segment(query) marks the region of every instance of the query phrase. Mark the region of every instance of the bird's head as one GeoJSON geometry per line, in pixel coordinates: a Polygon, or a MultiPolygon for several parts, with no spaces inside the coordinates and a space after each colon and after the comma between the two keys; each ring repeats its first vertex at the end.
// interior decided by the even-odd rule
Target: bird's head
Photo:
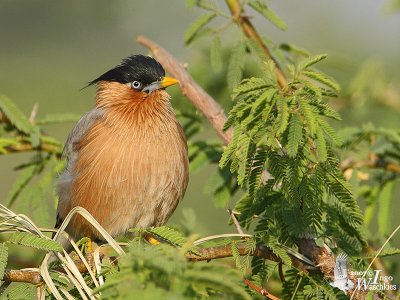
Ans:
{"type": "Polygon", "coordinates": [[[178,83],[178,80],[171,77],[166,77],[165,72],[161,64],[151,57],[142,55],[133,55],[122,60],[121,64],[108,71],[89,83],[88,86],[96,84],[99,84],[99,91],[108,92],[111,94],[120,95],[124,95],[124,98],[130,98],[136,100],[143,100],[159,92],[153,93],[164,89],[167,87],[178,83]]]}

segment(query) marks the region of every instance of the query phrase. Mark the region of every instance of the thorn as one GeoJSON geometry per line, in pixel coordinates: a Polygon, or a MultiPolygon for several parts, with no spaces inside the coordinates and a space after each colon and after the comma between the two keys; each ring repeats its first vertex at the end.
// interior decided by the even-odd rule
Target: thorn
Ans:
{"type": "Polygon", "coordinates": [[[37,113],[39,107],[38,103],[35,103],[32,108],[29,119],[30,123],[33,125],[35,124],[35,121],[37,113]]]}

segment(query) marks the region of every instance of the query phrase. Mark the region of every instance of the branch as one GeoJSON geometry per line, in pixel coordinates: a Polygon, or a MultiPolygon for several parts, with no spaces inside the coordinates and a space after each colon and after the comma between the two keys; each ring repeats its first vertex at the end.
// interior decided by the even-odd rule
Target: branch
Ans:
{"type": "Polygon", "coordinates": [[[354,161],[350,158],[346,159],[341,162],[340,167],[341,168],[343,172],[345,172],[349,170],[363,168],[378,168],[386,170],[386,171],[395,173],[400,174],[400,165],[398,164],[386,161],[384,157],[374,154],[376,153],[371,153],[368,160],[354,161]]]}
{"type": "MultiPolygon", "coordinates": [[[[199,249],[194,253],[190,252],[186,253],[187,259],[191,261],[208,261],[210,260],[224,258],[233,256],[231,245],[221,246],[199,249]]],[[[21,282],[30,283],[36,285],[40,284],[44,282],[42,277],[38,271],[27,269],[22,269],[20,270],[9,270],[5,271],[4,276],[2,280],[7,283],[14,282],[21,282]]],[[[261,245],[257,245],[255,250],[251,253],[244,244],[238,244],[237,248],[241,256],[255,256],[274,261],[280,262],[280,260],[267,246],[261,245]]],[[[315,270],[315,267],[310,266],[294,256],[289,254],[292,260],[293,266],[303,271],[308,271],[315,270]]],[[[86,273],[88,272],[84,263],[78,258],[72,258],[80,273],[86,273]]],[[[91,268],[95,265],[91,254],[86,254],[85,258],[91,268]]],[[[64,272],[64,268],[56,268],[55,271],[64,272]]],[[[103,258],[104,254],[100,252],[101,258],[103,258]]]]}
{"type": "MultiPolygon", "coordinates": [[[[209,260],[224,258],[233,256],[232,249],[230,245],[223,245],[225,246],[220,246],[198,249],[196,249],[196,253],[188,252],[185,256],[191,261],[211,261],[209,260]]],[[[264,245],[257,245],[253,252],[246,248],[245,244],[238,244],[237,247],[240,256],[247,256],[247,255],[259,257],[273,261],[278,262],[282,261],[275,255],[271,249],[264,245]]],[[[287,254],[290,256],[293,266],[300,270],[305,271],[309,271],[316,270],[315,267],[309,265],[304,262],[300,259],[290,254],[287,254]]]]}
{"type": "MultiPolygon", "coordinates": [[[[20,282],[29,283],[34,285],[38,285],[44,283],[44,281],[42,277],[38,271],[27,269],[23,269],[19,270],[7,270],[4,272],[4,276],[2,280],[6,283],[16,282],[20,282]]],[[[87,269],[84,263],[78,258],[72,258],[77,268],[80,273],[88,273],[87,269]]],[[[94,266],[94,262],[92,254],[85,254],[85,258],[92,269],[94,266]]],[[[64,273],[64,268],[56,268],[55,271],[64,273]]],[[[104,255],[100,252],[101,259],[104,255]]]]}
{"type": "Polygon", "coordinates": [[[244,34],[250,39],[256,42],[261,48],[268,58],[274,62],[275,66],[275,71],[277,78],[278,84],[283,90],[287,85],[285,76],[276,59],[272,56],[270,51],[252,24],[249,19],[244,13],[241,3],[237,0],[226,0],[227,5],[235,22],[240,26],[244,34]]]}
{"type": "Polygon", "coordinates": [[[185,69],[171,54],[151,40],[146,37],[139,35],[136,40],[138,43],[148,48],[167,71],[169,73],[174,77],[179,80],[182,94],[188,98],[192,103],[208,120],[225,144],[228,144],[232,137],[232,129],[230,128],[225,132],[222,130],[223,126],[227,119],[223,109],[203,88],[199,86],[191,76],[185,69]]]}
{"type": "Polygon", "coordinates": [[[258,286],[249,280],[245,278],[243,280],[246,285],[250,288],[266,298],[273,300],[279,300],[281,299],[273,295],[267,291],[263,288],[259,286],[258,286]]]}
{"type": "Polygon", "coordinates": [[[21,142],[21,143],[4,147],[3,149],[5,150],[2,154],[18,153],[25,152],[39,151],[56,154],[58,156],[62,155],[61,154],[61,150],[60,146],[52,144],[42,142],[38,147],[33,147],[31,143],[27,142],[21,142]]]}

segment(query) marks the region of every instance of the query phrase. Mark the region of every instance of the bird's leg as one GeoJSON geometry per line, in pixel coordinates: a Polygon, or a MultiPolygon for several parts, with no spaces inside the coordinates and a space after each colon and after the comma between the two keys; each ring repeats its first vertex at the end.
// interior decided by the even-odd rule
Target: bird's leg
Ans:
{"type": "Polygon", "coordinates": [[[85,245],[85,253],[87,254],[91,253],[89,254],[93,253],[93,243],[91,239],[89,238],[85,245]]]}
{"type": "Polygon", "coordinates": [[[156,245],[161,243],[161,241],[157,239],[157,238],[150,234],[145,233],[143,236],[146,241],[150,244],[152,245],[156,245]]]}
{"type": "Polygon", "coordinates": [[[85,257],[94,274],[96,274],[96,268],[94,262],[94,256],[93,258],[94,249],[97,248],[97,244],[94,242],[93,242],[91,238],[86,238],[86,240],[84,243],[84,251],[85,257]]]}

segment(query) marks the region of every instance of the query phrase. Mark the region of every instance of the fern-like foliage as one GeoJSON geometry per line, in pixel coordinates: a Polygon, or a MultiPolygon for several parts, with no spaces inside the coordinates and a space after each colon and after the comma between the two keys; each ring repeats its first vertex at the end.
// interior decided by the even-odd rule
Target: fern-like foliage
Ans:
{"type": "Polygon", "coordinates": [[[7,264],[8,258],[8,247],[3,243],[1,243],[0,246],[0,281],[3,279],[4,275],[4,271],[7,264]]]}
{"type": "MultiPolygon", "coordinates": [[[[232,173],[237,175],[237,182],[247,192],[236,205],[235,211],[239,212],[238,221],[247,228],[254,222],[257,241],[268,245],[289,269],[292,263],[286,249],[280,245],[294,246],[299,238],[315,238],[328,237],[336,242],[343,250],[354,255],[360,254],[366,243],[366,237],[361,227],[363,220],[360,208],[353,197],[351,188],[340,169],[335,151],[343,142],[328,122],[329,119],[340,119],[339,115],[325,104],[324,94],[334,95],[339,89],[337,83],[327,76],[313,69],[315,64],[326,58],[326,54],[309,57],[290,67],[293,71],[287,89],[281,89],[270,73],[271,69],[267,63],[263,76],[243,80],[234,90],[232,96],[236,104],[230,112],[225,128],[234,127],[233,139],[226,148],[220,161],[220,167],[224,168],[228,167],[232,173]]],[[[329,291],[321,291],[319,296],[329,298],[329,291]]],[[[243,262],[236,257],[236,264],[244,268],[243,262]]],[[[253,276],[263,276],[253,269],[253,276]]]]}
{"type": "Polygon", "coordinates": [[[30,247],[47,251],[62,251],[63,249],[61,245],[56,241],[54,241],[50,239],[38,236],[31,233],[25,232],[15,232],[9,237],[8,241],[9,243],[27,246],[30,247]]]}
{"type": "Polygon", "coordinates": [[[115,273],[105,274],[106,278],[106,284],[96,291],[101,293],[103,299],[127,299],[133,295],[139,299],[202,299],[206,297],[222,299],[251,299],[240,283],[240,274],[236,271],[228,267],[213,263],[207,264],[188,262],[182,253],[177,249],[167,245],[148,246],[135,242],[130,245],[128,255],[120,259],[118,264],[119,272],[115,273]]]}

